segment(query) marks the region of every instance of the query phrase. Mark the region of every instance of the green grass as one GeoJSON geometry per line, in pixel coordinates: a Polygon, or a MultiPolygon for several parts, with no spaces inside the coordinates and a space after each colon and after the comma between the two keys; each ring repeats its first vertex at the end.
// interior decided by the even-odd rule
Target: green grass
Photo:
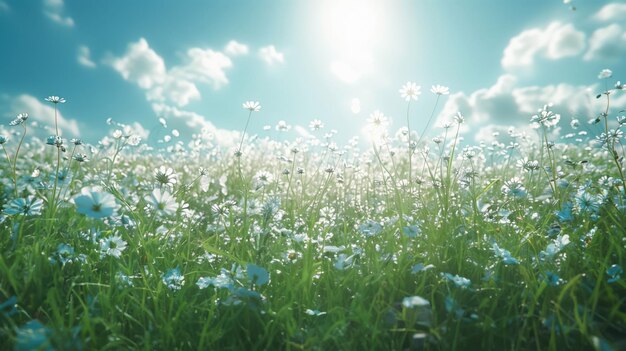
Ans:
{"type": "MultiPolygon", "coordinates": [[[[420,145],[409,163],[406,141],[393,139],[388,146],[376,143],[369,149],[344,148],[334,152],[322,143],[288,143],[262,139],[245,144],[240,157],[233,155],[237,149],[201,144],[173,151],[166,148],[154,150],[131,140],[132,131],[107,146],[67,145],[66,151],[33,138],[23,145],[13,173],[12,155],[18,144],[6,142],[7,160],[0,165],[3,215],[0,227],[0,303],[10,301],[0,309],[0,344],[2,349],[200,350],[447,350],[451,349],[518,350],[618,350],[626,347],[626,280],[606,272],[614,265],[625,267],[626,209],[621,162],[610,159],[611,151],[623,155],[620,139],[606,145],[566,142],[546,149],[549,133],[540,129],[536,143],[516,136],[517,148],[507,148],[505,144],[478,145],[474,149],[456,144],[455,127],[445,133],[447,140],[424,154],[420,145]],[[73,201],[88,187],[115,196],[113,217],[97,218],[80,213],[81,206],[73,201]],[[41,211],[10,215],[15,199],[30,196],[44,201],[41,211]],[[147,197],[156,188],[173,195],[172,210],[160,215],[147,197]],[[119,255],[107,254],[101,241],[117,236],[127,244],[119,255]],[[199,278],[214,278],[222,274],[228,287],[198,287],[199,278]],[[247,269],[249,263],[268,273],[271,281],[261,284],[247,269]],[[184,279],[168,286],[162,278],[177,267],[184,279]],[[404,305],[405,297],[421,296],[429,305],[404,305]],[[538,160],[538,167],[520,168],[517,160],[538,160]],[[70,181],[54,180],[58,168],[71,174],[70,181]],[[70,157],[73,152],[86,154],[89,160],[80,164],[70,157]],[[171,167],[177,182],[166,170],[157,181],[155,169],[171,167]],[[269,172],[266,181],[259,181],[259,171],[269,172]],[[433,267],[413,272],[416,264],[433,267]],[[509,191],[518,177],[518,192],[509,191]]],[[[12,141],[22,137],[14,129],[12,141]]]]}

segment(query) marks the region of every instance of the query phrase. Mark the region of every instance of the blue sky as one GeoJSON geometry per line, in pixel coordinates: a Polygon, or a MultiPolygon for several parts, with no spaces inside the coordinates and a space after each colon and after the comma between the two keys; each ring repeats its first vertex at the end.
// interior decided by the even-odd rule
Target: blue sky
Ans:
{"type": "MultiPolygon", "coordinates": [[[[408,0],[236,1],[126,1],[0,0],[0,115],[6,125],[16,113],[27,112],[42,124],[50,124],[51,110],[42,99],[49,95],[60,95],[69,101],[61,106],[63,135],[70,137],[77,135],[93,143],[105,134],[107,117],[126,124],[139,123],[154,136],[167,133],[159,128],[158,117],[166,118],[169,128],[180,129],[182,139],[203,129],[207,132],[232,137],[230,130],[242,130],[247,114],[240,106],[246,100],[260,101],[262,108],[253,118],[249,131],[263,135],[278,133],[262,130],[265,125],[275,126],[281,119],[293,127],[285,137],[306,136],[310,120],[321,119],[326,130],[337,129],[340,142],[360,133],[370,113],[378,109],[392,118],[391,130],[403,127],[407,103],[399,97],[398,89],[409,80],[423,87],[420,99],[411,105],[412,128],[421,131],[437,99],[429,90],[435,83],[450,87],[450,96],[442,96],[436,112],[439,121],[461,111],[468,121],[467,138],[474,139],[499,128],[527,125],[531,114],[550,101],[566,121],[573,117],[587,120],[600,106],[591,97],[599,88],[597,76],[601,69],[610,68],[616,80],[626,81],[626,2],[541,0],[533,1],[408,0]],[[361,110],[354,114],[350,106],[358,98],[361,110]]],[[[616,102],[626,108],[625,93],[616,102]]]]}

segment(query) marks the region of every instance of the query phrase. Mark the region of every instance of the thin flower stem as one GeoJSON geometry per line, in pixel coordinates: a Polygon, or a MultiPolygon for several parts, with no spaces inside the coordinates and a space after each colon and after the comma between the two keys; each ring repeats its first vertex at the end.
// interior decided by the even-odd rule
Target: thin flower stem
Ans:
{"type": "Polygon", "coordinates": [[[16,198],[18,197],[17,180],[16,171],[14,167],[13,168],[13,163],[7,151],[6,147],[2,143],[2,147],[4,151],[6,157],[8,161],[13,173],[13,179],[15,196],[16,198]]]}
{"type": "Polygon", "coordinates": [[[250,110],[249,113],[246,124],[243,131],[242,136],[238,150],[238,152],[241,152],[241,150],[245,136],[251,118],[252,110],[250,110]]]}
{"type": "Polygon", "coordinates": [[[26,126],[23,122],[22,125],[23,129],[24,127],[24,132],[21,138],[16,151],[13,163],[13,171],[14,177],[15,193],[16,197],[18,197],[17,182],[17,177],[16,168],[18,156],[22,145],[26,134],[27,132],[26,126]]]}
{"type": "Polygon", "coordinates": [[[409,194],[412,194],[412,182],[413,184],[412,177],[412,149],[411,138],[410,117],[410,99],[407,104],[406,121],[407,119],[408,141],[408,166],[409,190],[409,194]]]}
{"type": "Polygon", "coordinates": [[[427,131],[430,124],[433,118],[435,112],[441,95],[437,94],[437,98],[434,106],[426,125],[421,134],[416,144],[419,145],[423,137],[427,131]]]}

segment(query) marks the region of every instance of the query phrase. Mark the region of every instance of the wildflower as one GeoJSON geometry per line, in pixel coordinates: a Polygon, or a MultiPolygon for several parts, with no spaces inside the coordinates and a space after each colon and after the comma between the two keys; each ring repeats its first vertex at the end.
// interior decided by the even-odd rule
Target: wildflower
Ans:
{"type": "Polygon", "coordinates": [[[412,82],[407,82],[399,91],[401,97],[407,101],[416,100],[418,99],[419,95],[421,95],[421,87],[416,85],[416,83],[412,82]]]}
{"type": "Polygon", "coordinates": [[[354,256],[348,256],[342,253],[338,255],[337,260],[334,265],[335,268],[339,270],[344,270],[351,267],[353,263],[353,260],[354,256]]]}
{"type": "Polygon", "coordinates": [[[429,264],[425,266],[421,263],[414,265],[411,270],[411,273],[414,274],[421,272],[426,271],[430,269],[435,268],[435,266],[431,264],[429,264]]]}
{"type": "Polygon", "coordinates": [[[252,264],[247,264],[246,270],[248,277],[249,281],[257,286],[261,286],[265,284],[269,283],[270,279],[269,272],[262,267],[252,264]]]}
{"type": "Polygon", "coordinates": [[[526,196],[526,190],[523,184],[522,185],[522,181],[519,177],[515,177],[507,181],[506,180],[500,191],[505,195],[517,198],[522,198],[526,196]]]}
{"type": "Polygon", "coordinates": [[[123,287],[133,287],[134,285],[133,281],[130,279],[136,277],[129,276],[120,271],[119,271],[115,274],[115,278],[118,283],[123,287]]]}
{"type": "Polygon", "coordinates": [[[276,130],[279,131],[285,132],[290,130],[291,128],[292,127],[285,122],[287,121],[282,120],[278,122],[276,126],[276,130]]]}
{"type": "Polygon", "coordinates": [[[614,88],[618,90],[622,90],[626,89],[626,84],[622,84],[621,81],[617,81],[615,84],[614,88]]]}
{"type": "Polygon", "coordinates": [[[4,214],[9,215],[21,215],[30,216],[42,214],[41,213],[43,205],[43,201],[31,195],[25,198],[18,198],[13,200],[9,202],[4,205],[4,214]]]}
{"type": "Polygon", "coordinates": [[[507,250],[501,248],[494,242],[492,246],[492,249],[495,255],[496,256],[501,258],[503,263],[507,265],[519,264],[518,260],[511,256],[511,253],[507,250]]]}
{"type": "Polygon", "coordinates": [[[611,77],[613,72],[609,69],[603,69],[598,75],[598,79],[607,79],[611,77]]]}
{"type": "Polygon", "coordinates": [[[83,145],[83,141],[80,139],[76,138],[72,138],[71,140],[70,138],[70,142],[75,145],[77,146],[82,145],[83,145]]]}
{"type": "Polygon", "coordinates": [[[261,106],[259,102],[247,101],[246,102],[242,104],[242,107],[251,111],[258,112],[261,108],[261,106]]]}
{"type": "Polygon", "coordinates": [[[381,112],[377,110],[372,113],[367,121],[371,127],[375,128],[376,129],[382,129],[388,126],[389,122],[388,118],[381,112]]]}
{"type": "Polygon", "coordinates": [[[292,249],[288,249],[286,253],[283,254],[283,261],[287,262],[288,263],[294,263],[299,260],[298,259],[302,258],[302,253],[296,251],[292,249]]]}
{"type": "Polygon", "coordinates": [[[204,289],[211,285],[217,288],[226,288],[230,290],[234,290],[234,282],[227,270],[222,268],[221,272],[218,276],[213,278],[209,277],[203,277],[199,278],[196,284],[199,289],[204,289]]]}
{"type": "Polygon", "coordinates": [[[73,158],[74,160],[80,163],[84,162],[88,160],[88,156],[85,154],[78,153],[73,156],[73,158]]]}
{"type": "Polygon", "coordinates": [[[576,204],[576,208],[582,213],[589,212],[594,213],[598,213],[601,205],[600,199],[598,197],[591,194],[585,191],[581,191],[583,192],[579,192],[575,198],[576,204]]]}
{"type": "Polygon", "coordinates": [[[540,251],[540,256],[545,259],[546,258],[551,259],[553,258],[570,243],[569,235],[558,235],[547,247],[545,251],[540,251]]]}
{"type": "Polygon", "coordinates": [[[50,338],[53,334],[53,331],[49,328],[45,326],[38,320],[31,320],[16,330],[15,350],[53,350],[50,338]]]}
{"type": "Polygon", "coordinates": [[[0,145],[3,145],[8,142],[9,139],[5,136],[4,135],[0,135],[0,145]]]}
{"type": "Polygon", "coordinates": [[[533,115],[531,118],[531,127],[536,129],[543,126],[547,128],[555,126],[559,122],[560,118],[560,114],[556,114],[549,110],[550,105],[544,105],[543,108],[538,110],[538,114],[533,115]]]}
{"type": "Polygon", "coordinates": [[[430,91],[435,94],[438,95],[448,95],[449,93],[449,88],[444,86],[438,85],[433,85],[430,91]]]}
{"type": "Polygon", "coordinates": [[[324,124],[318,119],[314,119],[314,120],[310,122],[309,127],[312,131],[316,131],[323,128],[324,126],[324,124]]]}
{"type": "Polygon", "coordinates": [[[564,203],[561,210],[556,212],[557,219],[561,222],[569,222],[573,221],[573,217],[572,213],[573,205],[572,203],[564,203]]]}
{"type": "Polygon", "coordinates": [[[606,281],[609,283],[613,283],[621,279],[621,276],[624,272],[620,265],[614,264],[605,272],[611,277],[606,281]]]}
{"type": "Polygon", "coordinates": [[[163,215],[171,215],[175,213],[178,208],[178,204],[174,198],[167,190],[163,191],[159,188],[155,188],[152,193],[144,197],[144,200],[156,210],[158,214],[163,215]]]}
{"type": "Polygon", "coordinates": [[[100,240],[100,251],[102,257],[107,256],[112,256],[116,258],[119,258],[124,250],[125,250],[127,246],[127,242],[125,242],[119,235],[114,235],[114,236],[103,239],[100,240]]]}
{"type": "Polygon", "coordinates": [[[46,140],[46,144],[59,147],[62,146],[63,142],[63,140],[60,136],[54,135],[49,135],[46,140]]]}
{"type": "Polygon", "coordinates": [[[563,283],[563,279],[561,279],[559,275],[550,271],[546,271],[544,279],[550,286],[557,286],[563,283]]]}
{"type": "Polygon", "coordinates": [[[417,225],[409,225],[411,226],[406,226],[402,228],[402,230],[403,234],[411,238],[415,238],[420,235],[422,234],[421,228],[417,225]]]}
{"type": "Polygon", "coordinates": [[[256,173],[254,177],[254,181],[255,183],[258,187],[262,187],[267,185],[273,182],[274,178],[272,174],[266,171],[262,170],[256,173]]]}
{"type": "Polygon", "coordinates": [[[447,279],[447,280],[452,282],[457,286],[463,289],[469,288],[470,284],[471,286],[471,282],[468,278],[462,277],[458,275],[453,275],[449,273],[442,273],[442,276],[447,279]]]}
{"type": "Polygon", "coordinates": [[[369,237],[374,236],[378,234],[382,231],[383,228],[381,224],[375,221],[371,220],[368,220],[363,223],[359,225],[358,229],[359,233],[365,236],[369,237]]]}
{"type": "Polygon", "coordinates": [[[58,96],[47,96],[49,97],[45,98],[45,101],[50,102],[56,105],[56,104],[61,103],[65,103],[66,101],[66,99],[58,96]]]}
{"type": "Polygon", "coordinates": [[[326,312],[322,312],[316,309],[317,310],[306,309],[305,312],[305,314],[312,316],[321,316],[327,314],[326,312]]]}
{"type": "Polygon", "coordinates": [[[81,195],[74,196],[73,200],[77,208],[77,212],[93,218],[99,218],[110,217],[119,207],[115,200],[115,198],[111,193],[99,191],[97,188],[90,188],[86,187],[81,190],[81,195]]]}
{"type": "Polygon", "coordinates": [[[454,121],[459,125],[464,123],[464,116],[460,113],[462,112],[457,112],[453,117],[454,121]]]}
{"type": "Polygon", "coordinates": [[[403,300],[402,305],[406,308],[420,307],[429,306],[430,302],[427,300],[419,296],[410,296],[403,298],[403,300]]]}
{"type": "Polygon", "coordinates": [[[57,249],[55,253],[55,257],[50,257],[49,259],[52,264],[56,263],[58,257],[58,260],[64,267],[66,263],[71,263],[74,255],[74,248],[69,245],[65,244],[62,243],[57,246],[57,249]]]}
{"type": "Polygon", "coordinates": [[[155,169],[154,173],[154,177],[159,186],[166,186],[173,187],[177,182],[178,177],[172,168],[163,166],[158,167],[160,168],[155,169]]]}
{"type": "Polygon", "coordinates": [[[177,268],[171,269],[162,275],[162,282],[171,290],[180,290],[184,284],[185,279],[181,272],[178,266],[177,268]]]}
{"type": "Polygon", "coordinates": [[[14,126],[21,125],[27,120],[29,116],[28,113],[19,113],[14,120],[12,120],[9,124],[10,126],[14,126]]]}

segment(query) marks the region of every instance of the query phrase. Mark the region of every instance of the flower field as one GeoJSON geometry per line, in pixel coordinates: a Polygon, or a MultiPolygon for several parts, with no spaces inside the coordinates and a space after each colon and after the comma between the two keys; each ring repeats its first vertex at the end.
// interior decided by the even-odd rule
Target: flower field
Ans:
{"type": "MultiPolygon", "coordinates": [[[[319,119],[310,123],[311,137],[284,141],[248,135],[247,128],[262,111],[260,102],[246,101],[241,112],[242,132],[234,144],[222,145],[212,136],[199,133],[184,141],[162,121],[165,137],[146,141],[130,126],[109,120],[110,132],[94,145],[67,136],[55,124],[47,137],[38,137],[26,110],[0,129],[3,158],[0,164],[0,348],[20,350],[422,350],[621,350],[626,349],[626,200],[624,166],[624,106],[610,106],[613,94],[624,94],[621,82],[597,96],[606,101],[606,108],[587,122],[558,115],[547,104],[527,119],[532,131],[511,129],[507,135],[494,135],[494,141],[474,142],[460,138],[461,127],[469,123],[460,112],[443,124],[419,130],[410,128],[421,116],[410,115],[408,107],[421,93],[419,86],[410,82],[399,91],[407,104],[406,125],[394,134],[387,133],[387,116],[376,110],[368,120],[370,140],[341,145],[319,119]],[[558,131],[561,124],[573,130],[572,134],[558,131]]],[[[66,100],[53,95],[45,100],[58,111],[66,100]]],[[[448,88],[434,85],[432,94],[448,95],[448,88]]]]}

